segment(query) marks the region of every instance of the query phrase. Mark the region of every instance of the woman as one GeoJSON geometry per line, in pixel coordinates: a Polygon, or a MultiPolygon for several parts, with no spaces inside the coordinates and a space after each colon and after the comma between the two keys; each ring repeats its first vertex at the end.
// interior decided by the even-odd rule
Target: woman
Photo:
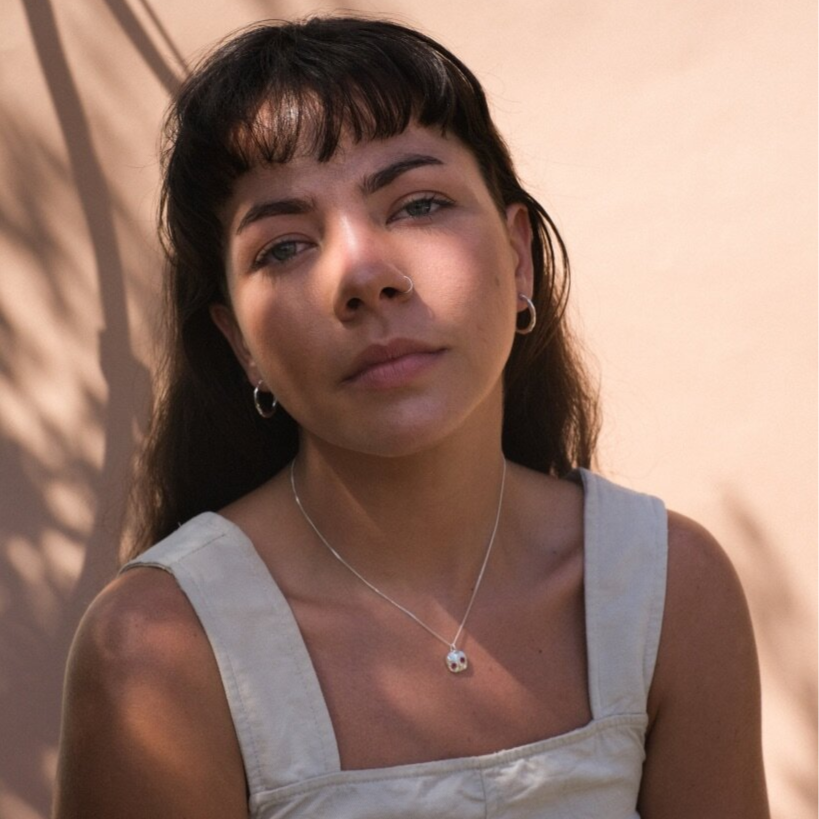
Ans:
{"type": "Polygon", "coordinates": [[[454,56],[421,34],[387,22],[337,18],[249,29],[217,50],[183,86],[169,118],[163,205],[172,340],[143,468],[139,541],[121,575],[95,600],[78,631],[69,665],[56,816],[335,817],[768,817],[760,747],[758,670],[748,612],[736,576],[718,545],[696,524],[588,472],[596,430],[594,405],[564,321],[568,269],[561,241],[544,211],[521,187],[476,79],[454,56]]]}

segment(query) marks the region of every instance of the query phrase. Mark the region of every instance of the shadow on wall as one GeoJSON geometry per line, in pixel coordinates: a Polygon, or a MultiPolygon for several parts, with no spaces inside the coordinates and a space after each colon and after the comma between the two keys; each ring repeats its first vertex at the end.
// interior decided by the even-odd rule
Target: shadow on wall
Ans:
{"type": "MultiPolygon", "coordinates": [[[[732,551],[742,575],[746,593],[753,606],[754,626],[759,654],[763,661],[763,694],[777,692],[786,704],[788,724],[798,726],[788,737],[789,745],[794,749],[787,776],[787,785],[795,803],[800,805],[800,816],[814,816],[817,799],[817,722],[818,718],[816,668],[805,654],[805,641],[802,631],[813,623],[815,614],[800,595],[788,573],[783,559],[748,504],[729,491],[725,493],[724,506],[727,515],[738,533],[737,549],[732,551]]],[[[763,711],[767,704],[763,698],[763,711]]]]}
{"type": "MultiPolygon", "coordinates": [[[[48,815],[59,727],[61,690],[67,649],[82,611],[115,570],[116,546],[120,539],[124,489],[140,419],[134,408],[148,405],[150,378],[132,354],[123,265],[114,226],[115,202],[93,144],[92,131],[48,0],[23,0],[29,29],[68,156],[68,165],[37,141],[36,130],[3,122],[3,148],[9,158],[10,176],[3,181],[10,195],[0,202],[0,223],[5,237],[27,262],[27,275],[35,273],[42,304],[27,305],[10,292],[0,300],[0,388],[15,408],[14,419],[4,418],[4,438],[0,446],[0,496],[5,501],[0,528],[0,609],[3,615],[0,655],[0,810],[7,819],[48,815]],[[62,410],[41,400],[53,364],[35,329],[27,333],[19,317],[29,312],[49,317],[66,348],[89,357],[81,342],[95,316],[101,313],[102,329],[98,338],[98,359],[107,401],[78,363],[75,430],[61,424],[62,410]],[[88,275],[71,269],[71,260],[61,251],[48,194],[59,183],[74,185],[93,252],[95,278],[82,311],[77,310],[77,289],[88,285],[88,275]],[[89,429],[102,437],[102,460],[82,441],[89,429]],[[75,503],[93,515],[86,525],[76,523],[84,517],[60,512],[75,503]],[[14,203],[14,213],[4,211],[3,201],[14,203]]],[[[177,70],[166,64],[141,24],[122,0],[106,0],[110,11],[146,64],[170,92],[178,83],[177,70]]]]}
{"type": "MultiPolygon", "coordinates": [[[[9,293],[0,295],[0,400],[26,422],[33,435],[17,434],[13,421],[0,417],[4,437],[0,441],[0,498],[4,499],[0,527],[0,802],[2,819],[26,819],[48,815],[58,735],[63,672],[68,646],[82,611],[115,569],[129,461],[143,420],[136,408],[149,405],[150,378],[133,354],[126,302],[125,267],[114,226],[115,213],[129,217],[128,205],[115,199],[94,146],[92,129],[49,0],[23,0],[31,35],[67,152],[68,162],[50,150],[25,123],[2,119],[2,149],[10,158],[0,205],[0,230],[37,281],[39,305],[72,355],[89,357],[89,316],[101,315],[103,328],[97,340],[98,369],[89,375],[78,362],[70,377],[77,387],[70,430],[61,421],[61,409],[42,397],[53,364],[35,329],[22,324],[18,315],[36,312],[9,293]],[[80,270],[62,247],[48,193],[58,184],[74,185],[93,254],[93,277],[80,270]],[[87,445],[87,430],[98,436],[101,447],[87,445]],[[14,201],[13,213],[3,203],[14,201]]],[[[749,596],[753,598],[760,651],[805,727],[806,738],[815,741],[816,691],[811,669],[801,665],[789,637],[807,616],[778,554],[749,510],[737,498],[728,498],[740,536],[732,553],[741,557],[749,596]]],[[[124,0],[104,0],[113,20],[149,69],[169,93],[176,85],[185,63],[147,0],[135,0],[153,26],[149,32],[124,0]]],[[[815,802],[814,763],[794,770],[792,785],[809,815],[815,802]]],[[[270,3],[252,2],[257,18],[274,16],[270,3]]]]}

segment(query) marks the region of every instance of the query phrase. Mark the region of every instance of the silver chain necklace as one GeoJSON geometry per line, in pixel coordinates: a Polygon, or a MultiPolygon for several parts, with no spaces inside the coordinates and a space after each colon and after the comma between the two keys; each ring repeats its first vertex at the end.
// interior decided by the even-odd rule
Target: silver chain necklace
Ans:
{"type": "Polygon", "coordinates": [[[453,673],[460,673],[468,668],[468,658],[464,651],[457,648],[457,643],[460,638],[483,579],[498,528],[504,493],[506,473],[506,462],[504,458],[501,484],[494,524],[483,561],[468,605],[453,640],[449,641],[424,622],[414,613],[387,595],[364,577],[333,548],[307,513],[297,492],[295,480],[295,459],[291,462],[290,473],[290,484],[295,501],[302,515],[324,545],[336,559],[364,584],[379,596],[409,617],[450,649],[445,659],[446,667],[453,673]]]}

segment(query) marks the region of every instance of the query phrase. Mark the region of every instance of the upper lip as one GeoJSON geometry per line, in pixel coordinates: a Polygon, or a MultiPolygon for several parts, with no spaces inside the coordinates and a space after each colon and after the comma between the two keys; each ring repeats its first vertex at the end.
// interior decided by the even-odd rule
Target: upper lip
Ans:
{"type": "Polygon", "coordinates": [[[348,381],[354,379],[371,367],[401,358],[401,357],[413,354],[438,352],[443,348],[417,340],[405,339],[394,339],[388,342],[370,345],[355,357],[350,368],[344,376],[342,381],[348,381]]]}

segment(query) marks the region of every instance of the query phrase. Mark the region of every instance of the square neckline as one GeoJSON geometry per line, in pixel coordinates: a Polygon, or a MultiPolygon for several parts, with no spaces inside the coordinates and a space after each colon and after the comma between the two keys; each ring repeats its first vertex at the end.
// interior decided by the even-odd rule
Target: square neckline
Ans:
{"type": "Polygon", "coordinates": [[[595,493],[589,492],[588,481],[595,476],[580,467],[565,476],[583,489],[583,554],[585,647],[587,671],[587,703],[592,717],[585,724],[539,740],[472,756],[459,756],[367,768],[342,768],[338,739],[321,682],[292,607],[250,538],[239,526],[217,512],[205,512],[197,517],[215,522],[223,532],[241,545],[244,556],[251,561],[253,573],[264,578],[264,585],[273,602],[277,615],[282,618],[281,625],[286,626],[288,642],[293,648],[299,675],[309,690],[308,697],[315,725],[323,748],[331,751],[327,776],[363,781],[375,779],[388,779],[473,769],[481,769],[537,754],[581,740],[610,724],[618,724],[642,715],[601,715],[597,706],[600,700],[593,668],[592,648],[590,637],[592,627],[589,584],[585,583],[590,528],[588,524],[595,511],[595,493]]]}

